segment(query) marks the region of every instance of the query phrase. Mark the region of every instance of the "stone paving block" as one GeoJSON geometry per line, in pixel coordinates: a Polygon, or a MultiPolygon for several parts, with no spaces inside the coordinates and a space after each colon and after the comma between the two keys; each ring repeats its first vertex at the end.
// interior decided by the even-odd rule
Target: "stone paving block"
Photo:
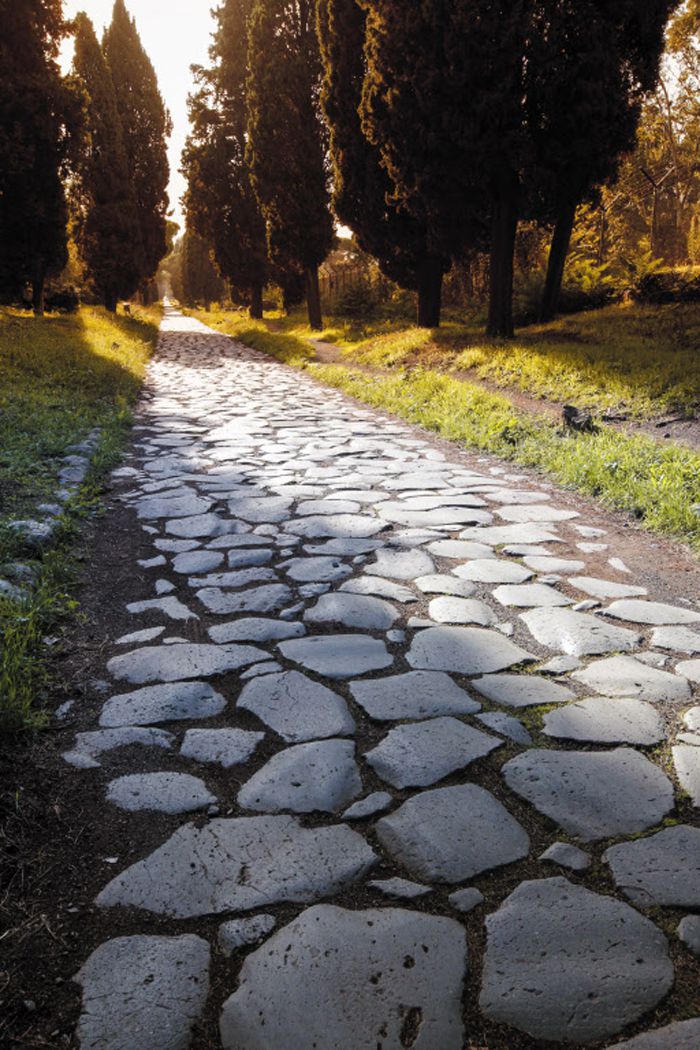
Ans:
{"type": "Polygon", "coordinates": [[[390,666],[394,661],[394,657],[389,654],[384,643],[379,640],[359,635],[321,635],[312,637],[283,642],[278,647],[284,657],[320,675],[335,679],[349,678],[355,675],[381,670],[390,666]]]}
{"type": "Polygon", "coordinates": [[[116,657],[109,661],[107,667],[113,677],[134,684],[144,684],[150,682],[171,682],[194,678],[215,676],[244,667],[267,658],[268,654],[256,647],[230,644],[222,646],[186,643],[168,646],[146,647],[116,657]]]}
{"type": "Polygon", "coordinates": [[[655,708],[644,701],[629,699],[589,698],[545,714],[543,729],[545,735],[556,738],[593,743],[624,744],[648,746],[658,743],[665,738],[664,723],[655,708]]]}
{"type": "Polygon", "coordinates": [[[384,721],[419,719],[443,715],[464,715],[478,712],[482,707],[443,672],[415,671],[401,675],[350,682],[350,690],[354,699],[373,720],[384,721]]]}
{"type": "Polygon", "coordinates": [[[533,656],[495,632],[478,628],[438,627],[425,630],[416,636],[406,657],[409,664],[416,669],[452,672],[465,675],[474,675],[499,671],[518,664],[534,660],[533,656]]]}
{"type": "Polygon", "coordinates": [[[653,1030],[628,1040],[614,1044],[615,1050],[667,1050],[696,1050],[700,1042],[700,1017],[684,1021],[675,1022],[665,1027],[653,1030]]]}
{"type": "Polygon", "coordinates": [[[625,600],[614,602],[604,610],[604,615],[634,623],[657,626],[672,625],[680,625],[700,622],[700,611],[652,601],[625,600]]]}
{"type": "Polygon", "coordinates": [[[391,730],[378,745],[365,754],[365,759],[382,780],[397,788],[429,786],[490,753],[501,745],[501,741],[453,718],[445,717],[400,726],[391,730]]]}
{"type": "Polygon", "coordinates": [[[627,629],[611,625],[592,616],[564,609],[534,609],[520,616],[535,639],[548,648],[575,657],[604,654],[610,652],[625,652],[636,648],[643,641],[640,635],[627,629]]]}
{"type": "Polygon", "coordinates": [[[146,810],[170,814],[187,813],[206,808],[217,803],[217,798],[209,792],[202,780],[188,774],[172,772],[153,772],[149,773],[125,775],[110,782],[107,787],[106,797],[108,802],[130,812],[146,810]]]}
{"type": "Polygon", "coordinates": [[[399,617],[398,611],[388,602],[374,596],[342,593],[332,593],[321,596],[315,605],[305,611],[304,620],[309,623],[337,623],[347,627],[368,631],[382,631],[390,629],[399,617]]]}
{"type": "Polygon", "coordinates": [[[362,783],[355,757],[354,742],[342,740],[327,740],[291,746],[275,755],[243,785],[237,796],[238,804],[243,808],[259,812],[276,813],[283,811],[298,813],[326,812],[331,813],[341,810],[362,792],[362,783]]]}
{"type": "Polygon", "coordinates": [[[234,728],[223,728],[219,729],[191,729],[186,732],[180,752],[182,756],[198,762],[219,765],[226,769],[245,763],[250,759],[266,735],[261,732],[255,732],[234,728]]]}
{"type": "Polygon", "coordinates": [[[354,733],[356,726],[344,699],[326,687],[295,670],[266,676],[245,686],[237,702],[237,707],[251,712],[288,742],[295,743],[336,736],[346,736],[354,733]]]}
{"type": "Polygon", "coordinates": [[[679,825],[638,840],[613,846],[603,855],[603,859],[610,867],[616,886],[635,903],[643,907],[654,905],[695,909],[700,908],[700,828],[679,825]]]}
{"type": "Polygon", "coordinates": [[[215,717],[223,712],[226,706],[226,700],[206,682],[177,682],[164,685],[150,686],[131,692],[112,697],[104,706],[99,722],[102,727],[143,726],[173,721],[197,720],[215,717]]]}
{"type": "Polygon", "coordinates": [[[573,673],[572,677],[597,693],[607,696],[634,697],[654,703],[668,702],[673,703],[681,703],[690,699],[691,691],[686,678],[647,666],[630,656],[616,656],[594,662],[584,669],[573,673]]]}
{"type": "Polygon", "coordinates": [[[548,679],[533,675],[491,674],[474,680],[471,685],[480,694],[495,703],[514,708],[522,708],[557,703],[564,704],[574,699],[574,695],[569,689],[548,679]]]}

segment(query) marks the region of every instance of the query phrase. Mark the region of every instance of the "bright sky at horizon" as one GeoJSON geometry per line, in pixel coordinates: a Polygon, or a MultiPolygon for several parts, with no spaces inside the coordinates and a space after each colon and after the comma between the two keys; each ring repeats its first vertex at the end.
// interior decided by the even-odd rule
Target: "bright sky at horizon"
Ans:
{"type": "MultiPolygon", "coordinates": [[[[184,180],[179,172],[180,158],[188,131],[187,96],[194,86],[190,66],[207,62],[213,22],[211,15],[212,0],[126,0],[127,8],[135,19],[141,40],[155,68],[161,92],[172,117],[174,129],[169,146],[169,156],[171,169],[170,200],[174,219],[182,226],[183,222],[180,200],[185,188],[184,180]]],[[[79,11],[85,11],[94,23],[98,38],[111,19],[113,0],[64,0],[64,11],[67,18],[74,17],[79,11]]],[[[64,50],[64,65],[69,66],[72,56],[72,48],[69,43],[64,50]]]]}

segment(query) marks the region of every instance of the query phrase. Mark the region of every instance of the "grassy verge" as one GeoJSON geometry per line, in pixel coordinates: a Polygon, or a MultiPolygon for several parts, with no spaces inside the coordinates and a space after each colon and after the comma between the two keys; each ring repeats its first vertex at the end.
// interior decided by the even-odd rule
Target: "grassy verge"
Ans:
{"type": "MultiPolygon", "coordinates": [[[[692,507],[700,502],[700,455],[683,447],[662,444],[643,436],[630,436],[604,426],[594,434],[564,434],[545,416],[516,409],[505,395],[488,393],[483,388],[435,368],[415,367],[409,369],[397,367],[377,375],[352,369],[352,362],[377,365],[375,353],[367,354],[368,340],[354,347],[345,340],[347,365],[313,365],[303,327],[289,323],[280,334],[232,314],[207,316],[200,313],[202,319],[285,362],[307,368],[314,378],[468,447],[494,453],[506,459],[541,470],[560,483],[598,499],[603,503],[630,513],[650,529],[685,540],[700,551],[700,519],[692,507]]],[[[584,315],[561,323],[606,330],[612,314],[607,309],[596,315],[584,315]]],[[[375,350],[377,340],[397,344],[397,333],[374,338],[375,350]]],[[[635,312],[628,315],[618,312],[613,320],[616,327],[621,316],[638,317],[635,312]]],[[[630,386],[636,382],[636,373],[624,379],[630,386]]]]}
{"type": "Polygon", "coordinates": [[[74,548],[81,519],[99,512],[99,494],[102,477],[118,459],[130,421],[130,407],[138,394],[145,368],[156,341],[160,309],[137,310],[132,318],[115,318],[98,309],[84,309],[75,315],[37,319],[16,311],[0,310],[0,578],[23,586],[24,596],[21,600],[0,596],[0,729],[10,731],[39,725],[42,721],[41,705],[48,688],[45,665],[47,641],[76,610],[68,592],[74,566],[74,548]],[[52,498],[61,459],[68,447],[81,441],[95,426],[101,428],[101,440],[88,477],[77,496],[67,505],[58,527],[56,545],[43,553],[24,548],[22,540],[6,526],[7,521],[36,516],[36,506],[52,498]],[[24,583],[19,570],[29,574],[31,583],[24,583]]]}
{"type": "MultiPolygon", "coordinates": [[[[573,404],[597,412],[610,412],[641,420],[673,413],[693,415],[700,404],[700,309],[695,303],[656,307],[628,304],[565,317],[546,325],[536,325],[521,330],[514,341],[501,342],[484,339],[481,322],[455,320],[448,315],[440,330],[419,329],[399,319],[359,322],[333,318],[320,338],[341,347],[349,362],[383,369],[428,368],[447,373],[466,372],[506,390],[514,388],[532,397],[573,404]]],[[[300,313],[288,318],[276,318],[271,322],[278,334],[284,334],[301,343],[313,336],[300,313]]],[[[209,324],[230,331],[231,327],[251,328],[251,322],[228,313],[201,315],[209,324]]],[[[254,339],[258,326],[252,324],[254,339]]]]}

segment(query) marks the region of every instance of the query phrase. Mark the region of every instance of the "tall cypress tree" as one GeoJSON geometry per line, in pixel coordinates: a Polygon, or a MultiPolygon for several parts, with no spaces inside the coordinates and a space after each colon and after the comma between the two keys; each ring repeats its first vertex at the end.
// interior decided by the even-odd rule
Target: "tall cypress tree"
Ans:
{"type": "Polygon", "coordinates": [[[255,0],[249,24],[249,74],[247,83],[248,125],[247,159],[250,166],[253,184],[266,224],[269,254],[274,265],[283,272],[300,270],[305,274],[309,323],[314,330],[322,327],[318,269],[332,247],[334,233],[329,204],[328,171],[326,161],[326,132],[321,120],[319,101],[321,65],[316,27],[314,0],[255,0]]]}
{"type": "Polygon", "coordinates": [[[264,285],[267,277],[267,255],[264,223],[245,160],[247,114],[245,96],[247,69],[247,24],[253,0],[227,0],[215,13],[218,25],[211,51],[212,69],[195,69],[200,88],[189,100],[192,129],[183,156],[183,169],[188,185],[184,201],[190,227],[212,245],[219,271],[242,296],[247,296],[252,318],[262,318],[264,285]]]}
{"type": "Polygon", "coordinates": [[[167,192],[169,169],[166,141],[173,127],[160,93],[154,68],[141,43],[134,21],[128,13],[123,0],[116,0],[111,24],[105,32],[103,47],[112,76],[123,133],[123,140],[136,203],[143,253],[142,284],[146,284],[155,276],[160,262],[167,252],[166,219],[169,204],[167,192]]]}
{"type": "Polygon", "coordinates": [[[65,33],[60,0],[1,0],[0,5],[0,294],[11,300],[20,296],[26,284],[31,284],[34,311],[43,314],[45,282],[47,278],[61,271],[67,262],[67,207],[63,181],[72,135],[76,130],[79,108],[67,84],[61,77],[57,61],[59,43],[65,33]]]}
{"type": "Polygon", "coordinates": [[[202,238],[190,230],[186,230],[183,239],[181,265],[182,295],[188,305],[204,304],[206,310],[209,310],[211,303],[221,299],[224,293],[224,286],[212,262],[210,248],[202,238]]]}
{"type": "Polygon", "coordinates": [[[318,0],[318,27],[324,70],[322,104],[330,133],[330,152],[333,175],[333,205],[336,216],[355,233],[359,246],[376,259],[383,273],[402,287],[418,291],[418,324],[427,327],[439,326],[442,277],[449,266],[449,259],[438,250],[430,252],[426,221],[414,217],[391,200],[394,188],[381,162],[380,149],[368,140],[362,129],[360,111],[366,64],[364,55],[366,15],[355,0],[318,0]]]}
{"type": "Polygon", "coordinates": [[[83,145],[77,165],[77,175],[74,199],[76,214],[76,240],[89,274],[102,301],[109,310],[115,311],[118,298],[129,298],[138,288],[144,269],[136,204],[128,168],[115,92],[110,71],[90,20],[85,14],[79,14],[74,22],[75,34],[74,74],[85,94],[85,123],[83,145]]]}

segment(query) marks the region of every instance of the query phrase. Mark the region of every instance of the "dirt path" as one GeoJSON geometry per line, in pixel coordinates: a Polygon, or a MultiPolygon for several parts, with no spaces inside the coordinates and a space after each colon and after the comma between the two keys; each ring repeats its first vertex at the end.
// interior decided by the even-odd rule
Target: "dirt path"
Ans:
{"type": "Polygon", "coordinates": [[[698,564],[689,553],[632,527],[624,519],[488,456],[474,456],[330,389],[169,309],[124,466],[114,473],[105,517],[95,533],[81,593],[85,623],[61,654],[67,686],[53,728],[11,770],[5,853],[15,872],[2,902],[7,921],[0,1037],[9,1047],[86,1047],[104,1050],[402,1050],[532,1050],[543,1045],[603,1046],[692,1016],[657,1045],[697,1045],[700,1016],[697,912],[700,908],[700,708],[693,694],[700,676],[698,564]]]}

